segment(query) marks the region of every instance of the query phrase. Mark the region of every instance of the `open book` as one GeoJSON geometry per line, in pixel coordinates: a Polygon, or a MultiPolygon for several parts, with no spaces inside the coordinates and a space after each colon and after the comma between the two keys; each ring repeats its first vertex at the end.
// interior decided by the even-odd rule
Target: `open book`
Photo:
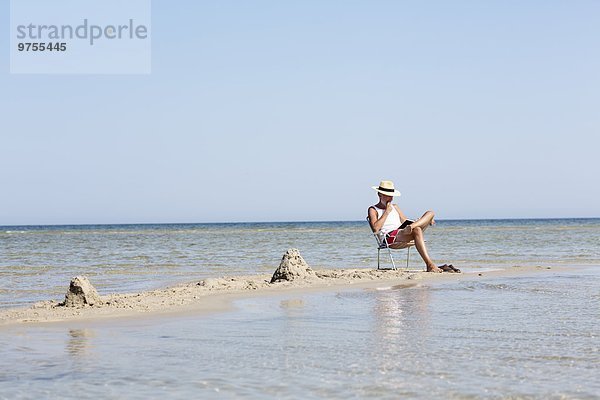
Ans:
{"type": "Polygon", "coordinates": [[[408,219],[404,221],[399,228],[400,230],[403,229],[409,225],[410,225],[415,221],[413,220],[408,219]]]}

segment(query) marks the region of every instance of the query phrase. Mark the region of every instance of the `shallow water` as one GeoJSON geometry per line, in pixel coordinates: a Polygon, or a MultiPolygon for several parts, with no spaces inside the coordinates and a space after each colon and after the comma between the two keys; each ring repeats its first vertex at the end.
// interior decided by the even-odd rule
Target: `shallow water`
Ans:
{"type": "MultiPolygon", "coordinates": [[[[66,291],[70,278],[76,275],[87,275],[101,294],[147,290],[183,281],[228,275],[271,273],[277,266],[283,253],[289,248],[298,248],[308,263],[315,268],[376,268],[375,242],[365,221],[351,222],[131,225],[39,226],[17,227],[0,227],[0,307],[19,306],[45,299],[60,299],[66,291]]],[[[520,220],[440,221],[425,232],[431,256],[440,263],[450,262],[464,270],[521,265],[600,265],[600,219],[574,219],[568,220],[520,220]]],[[[422,263],[413,248],[410,268],[423,268],[422,263]]],[[[404,264],[406,251],[398,251],[396,257],[400,265],[404,264]]]]}
{"type": "MultiPolygon", "coordinates": [[[[237,301],[233,311],[212,314],[96,322],[72,322],[0,329],[0,399],[75,398],[311,398],[481,398],[600,399],[598,327],[600,323],[600,219],[572,220],[442,221],[426,231],[430,252],[436,261],[451,262],[468,272],[520,266],[566,266],[565,272],[546,272],[527,277],[475,280],[400,289],[328,291],[319,293],[270,296],[237,301]]],[[[296,247],[314,268],[375,268],[376,250],[366,222],[327,223],[86,226],[64,227],[0,227],[0,307],[28,304],[38,300],[62,298],[72,275],[87,274],[102,294],[149,289],[183,281],[226,275],[272,273],[286,248],[296,247]]],[[[423,267],[413,250],[411,268],[423,267]]],[[[399,251],[396,257],[402,264],[406,251],[399,251]]]]}
{"type": "Polygon", "coordinates": [[[94,323],[75,322],[34,327],[23,326],[0,330],[0,399],[41,398],[187,398],[420,398],[473,399],[478,398],[597,399],[600,394],[598,371],[600,360],[599,322],[600,278],[597,268],[525,277],[488,279],[398,289],[333,291],[317,293],[270,296],[237,301],[233,311],[209,315],[94,323]]]}

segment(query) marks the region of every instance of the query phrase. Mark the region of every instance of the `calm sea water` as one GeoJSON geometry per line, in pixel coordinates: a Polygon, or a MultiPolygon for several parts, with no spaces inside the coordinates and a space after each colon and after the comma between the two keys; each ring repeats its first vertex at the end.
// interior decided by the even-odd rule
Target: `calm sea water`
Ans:
{"type": "MultiPolygon", "coordinates": [[[[468,271],[511,267],[515,265],[585,266],[531,276],[472,280],[399,289],[346,290],[301,294],[284,294],[237,301],[233,310],[214,314],[98,322],[74,322],[0,329],[0,399],[86,398],[293,398],[470,399],[479,398],[600,399],[600,338],[600,220],[529,220],[525,221],[442,221],[427,233],[431,253],[440,263],[450,261],[468,271]]],[[[314,267],[375,267],[374,242],[365,223],[331,223],[53,227],[2,228],[1,240],[2,305],[22,305],[41,298],[60,298],[72,274],[86,273],[102,292],[138,290],[210,276],[272,272],[286,248],[297,247],[314,267]]],[[[412,266],[420,266],[415,255],[412,266]]]]}
{"type": "MultiPolygon", "coordinates": [[[[107,225],[0,227],[0,307],[18,306],[41,300],[62,298],[72,276],[87,275],[101,294],[146,290],[184,281],[227,275],[270,273],[278,266],[282,255],[288,248],[298,248],[308,263],[315,268],[376,268],[375,242],[366,222],[308,222],[302,223],[188,224],[158,225],[107,225]]],[[[600,219],[550,220],[489,220],[441,221],[426,232],[430,254],[439,263],[451,262],[463,269],[501,267],[520,265],[600,265],[600,219]]],[[[422,263],[414,249],[410,268],[422,268],[422,263]]],[[[397,258],[402,265],[405,252],[397,252],[397,258]]]]}

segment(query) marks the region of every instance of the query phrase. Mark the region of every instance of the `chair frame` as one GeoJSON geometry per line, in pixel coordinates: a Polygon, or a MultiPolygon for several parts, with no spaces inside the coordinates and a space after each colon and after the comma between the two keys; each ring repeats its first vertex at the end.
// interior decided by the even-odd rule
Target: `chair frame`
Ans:
{"type": "Polygon", "coordinates": [[[407,242],[400,247],[395,249],[393,249],[388,245],[387,240],[387,235],[382,233],[381,230],[377,232],[373,233],[377,242],[378,246],[377,251],[378,251],[377,258],[377,270],[381,269],[380,264],[380,253],[382,249],[387,249],[388,253],[392,266],[392,270],[398,270],[391,250],[407,249],[406,265],[406,269],[409,270],[410,250],[411,247],[415,246],[414,241],[407,242]]]}
{"type": "MultiPolygon", "coordinates": [[[[398,250],[406,248],[407,250],[406,267],[407,271],[409,267],[410,253],[410,248],[416,245],[415,244],[414,240],[409,242],[403,243],[401,247],[396,248],[392,249],[387,242],[387,235],[380,231],[378,231],[373,233],[378,245],[377,266],[377,270],[381,269],[380,266],[380,253],[382,249],[387,249],[388,253],[392,266],[392,270],[397,270],[396,264],[392,254],[392,250],[398,250]]],[[[369,216],[366,221],[370,222],[369,216]]]]}

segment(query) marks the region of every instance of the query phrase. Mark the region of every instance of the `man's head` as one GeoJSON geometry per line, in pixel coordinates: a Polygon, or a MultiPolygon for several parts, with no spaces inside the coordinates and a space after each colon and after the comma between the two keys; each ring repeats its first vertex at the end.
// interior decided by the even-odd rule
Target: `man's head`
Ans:
{"type": "Polygon", "coordinates": [[[394,183],[391,181],[382,180],[379,185],[380,186],[372,186],[372,188],[378,192],[381,198],[382,195],[389,197],[400,196],[401,194],[399,191],[395,190],[394,183]]]}

